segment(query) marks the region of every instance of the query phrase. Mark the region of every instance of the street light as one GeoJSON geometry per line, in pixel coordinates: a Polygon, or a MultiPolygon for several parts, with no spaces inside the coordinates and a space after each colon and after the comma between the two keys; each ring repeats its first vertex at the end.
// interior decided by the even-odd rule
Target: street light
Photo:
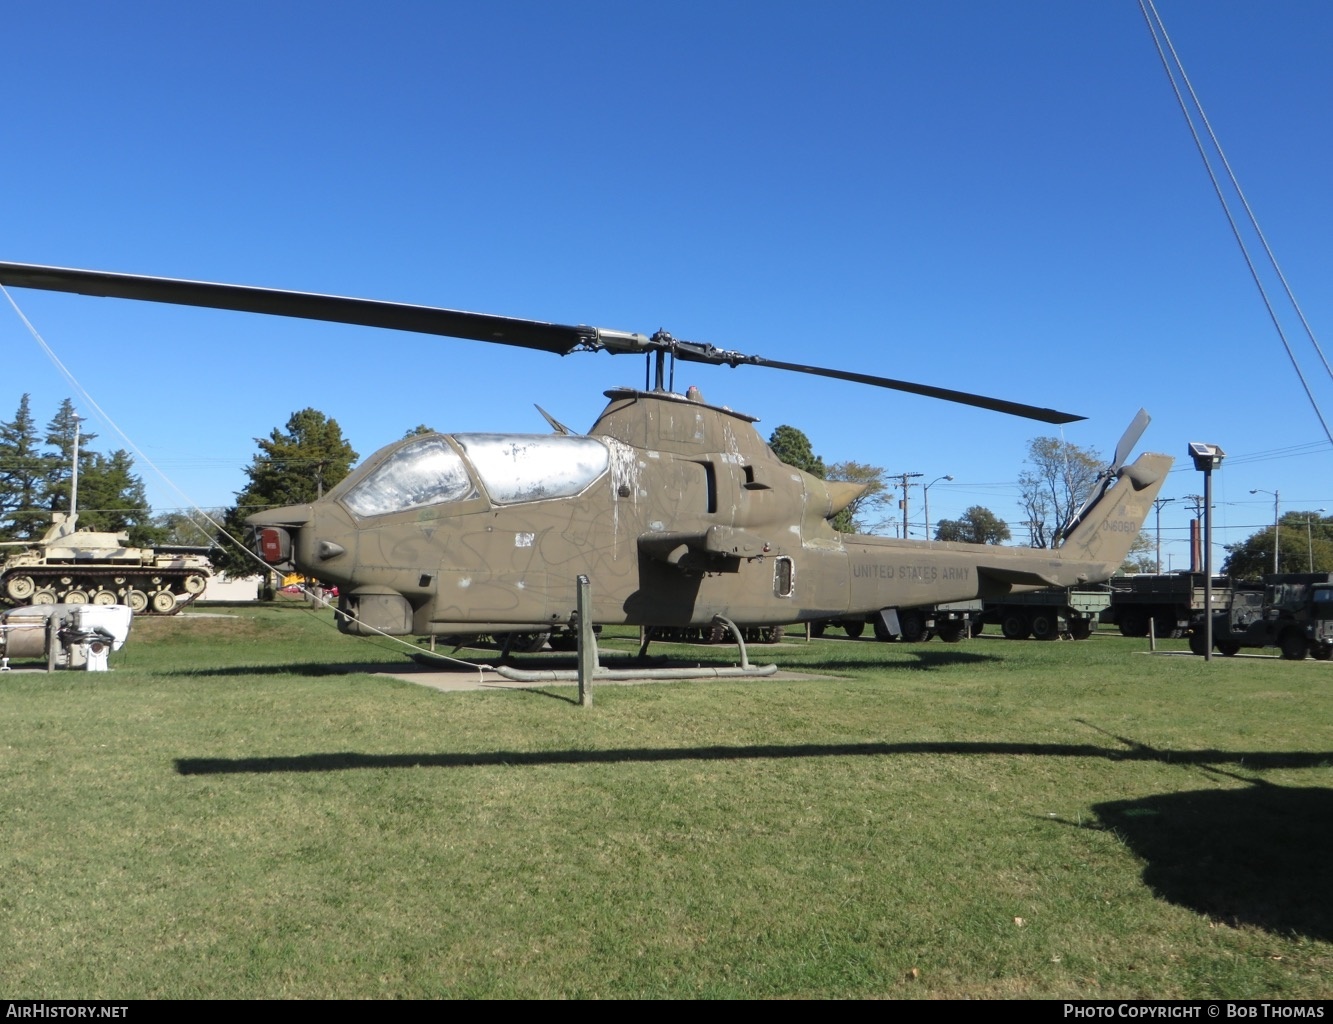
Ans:
{"type": "Polygon", "coordinates": [[[1274,499],[1274,535],[1273,572],[1275,575],[1280,571],[1279,566],[1280,529],[1279,518],[1279,492],[1262,489],[1250,489],[1251,494],[1263,493],[1272,495],[1274,499]]]}
{"type": "Polygon", "coordinates": [[[946,474],[933,480],[929,483],[923,486],[923,503],[925,519],[926,539],[931,540],[930,529],[931,522],[929,514],[928,497],[929,488],[941,480],[953,481],[954,477],[946,474]]]}
{"type": "Polygon", "coordinates": [[[1308,571],[1313,573],[1313,554],[1311,524],[1312,514],[1321,514],[1327,511],[1325,508],[1319,508],[1313,513],[1307,513],[1307,539],[1309,555],[1309,562],[1308,571]]]}
{"type": "Polygon", "coordinates": [[[1212,500],[1211,480],[1212,470],[1220,466],[1225,456],[1220,446],[1203,443],[1191,442],[1189,447],[1195,468],[1204,473],[1204,570],[1205,604],[1204,617],[1205,661],[1211,661],[1213,641],[1212,567],[1212,500]]]}

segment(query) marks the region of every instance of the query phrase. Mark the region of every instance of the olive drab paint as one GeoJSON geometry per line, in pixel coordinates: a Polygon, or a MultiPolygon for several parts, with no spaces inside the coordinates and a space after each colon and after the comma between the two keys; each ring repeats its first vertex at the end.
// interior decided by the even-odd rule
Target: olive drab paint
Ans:
{"type": "Polygon", "coordinates": [[[861,491],[857,485],[821,480],[780,462],[756,431],[752,417],[706,402],[696,389],[677,395],[669,385],[676,361],[758,366],[841,379],[1054,423],[1081,418],[1056,410],[849,371],[783,362],[656,334],[563,325],[440,308],[272,289],[0,262],[0,284],[332,321],[474,339],[563,355],[582,350],[644,355],[656,372],[652,390],[608,390],[609,405],[585,436],[552,421],[554,435],[436,434],[412,436],[378,451],[318,501],[250,516],[258,552],[276,568],[293,570],[340,587],[340,628],[356,633],[439,635],[548,629],[574,620],[580,575],[590,579],[594,623],[707,626],[717,614],[753,627],[859,616],[886,608],[925,605],[1106,580],[1123,561],[1172,465],[1169,456],[1148,454],[1122,465],[1148,418],[1142,412],[1119,445],[1099,495],[1065,528],[1059,547],[1045,550],[838,534],[829,521],[861,491]]]}

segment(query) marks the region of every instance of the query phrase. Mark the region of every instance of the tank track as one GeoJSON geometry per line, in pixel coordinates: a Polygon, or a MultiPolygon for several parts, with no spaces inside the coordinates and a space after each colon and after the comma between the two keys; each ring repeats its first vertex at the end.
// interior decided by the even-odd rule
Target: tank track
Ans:
{"type": "Polygon", "coordinates": [[[29,565],[13,567],[0,578],[0,596],[9,603],[17,606],[63,603],[124,604],[137,614],[174,615],[197,599],[207,586],[208,573],[196,568],[160,568],[134,566],[29,565]]]}

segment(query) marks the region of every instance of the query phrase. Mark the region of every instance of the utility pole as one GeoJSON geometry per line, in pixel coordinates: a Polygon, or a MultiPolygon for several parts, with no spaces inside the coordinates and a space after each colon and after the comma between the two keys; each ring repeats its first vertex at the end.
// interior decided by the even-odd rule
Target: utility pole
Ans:
{"type": "Polygon", "coordinates": [[[1202,522],[1206,506],[1205,496],[1197,494],[1185,495],[1190,503],[1187,507],[1194,513],[1194,519],[1190,525],[1190,573],[1199,572],[1203,563],[1202,550],[1202,522]]]}
{"type": "Polygon", "coordinates": [[[1160,521],[1160,514],[1162,506],[1175,500],[1174,498],[1159,498],[1154,500],[1154,505],[1156,512],[1156,570],[1159,576],[1162,572],[1160,521]]]}
{"type": "Polygon", "coordinates": [[[909,482],[913,479],[921,477],[925,474],[918,472],[906,472],[894,475],[899,478],[903,496],[899,503],[902,514],[902,535],[905,540],[908,536],[908,494],[910,486],[920,486],[909,482]]]}

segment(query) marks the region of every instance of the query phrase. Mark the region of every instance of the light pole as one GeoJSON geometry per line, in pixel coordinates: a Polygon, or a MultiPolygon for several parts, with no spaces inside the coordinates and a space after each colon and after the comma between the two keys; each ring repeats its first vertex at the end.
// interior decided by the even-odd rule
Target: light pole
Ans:
{"type": "Polygon", "coordinates": [[[1280,529],[1279,512],[1279,492],[1262,489],[1250,489],[1251,494],[1263,493],[1272,495],[1274,499],[1274,535],[1273,573],[1276,574],[1280,571],[1279,566],[1280,529]]]}
{"type": "Polygon", "coordinates": [[[1212,570],[1212,552],[1211,477],[1213,469],[1220,466],[1225,456],[1224,451],[1217,445],[1196,442],[1189,445],[1190,453],[1196,469],[1204,474],[1204,575],[1205,597],[1204,624],[1204,661],[1211,661],[1213,641],[1212,570]]]}
{"type": "Polygon", "coordinates": [[[1156,570],[1159,576],[1162,572],[1161,546],[1160,525],[1160,514],[1162,506],[1175,500],[1174,498],[1159,498],[1154,500],[1154,505],[1156,512],[1156,570]]]}
{"type": "Polygon", "coordinates": [[[1313,573],[1313,550],[1312,541],[1311,522],[1313,514],[1321,514],[1327,511],[1325,508],[1321,508],[1312,513],[1307,513],[1307,538],[1309,557],[1308,571],[1313,573]]]}
{"type": "Polygon", "coordinates": [[[955,478],[947,474],[933,480],[929,483],[923,486],[923,503],[925,519],[926,539],[931,540],[930,529],[931,522],[929,514],[928,495],[929,488],[935,483],[941,480],[951,481],[955,478]]]}

